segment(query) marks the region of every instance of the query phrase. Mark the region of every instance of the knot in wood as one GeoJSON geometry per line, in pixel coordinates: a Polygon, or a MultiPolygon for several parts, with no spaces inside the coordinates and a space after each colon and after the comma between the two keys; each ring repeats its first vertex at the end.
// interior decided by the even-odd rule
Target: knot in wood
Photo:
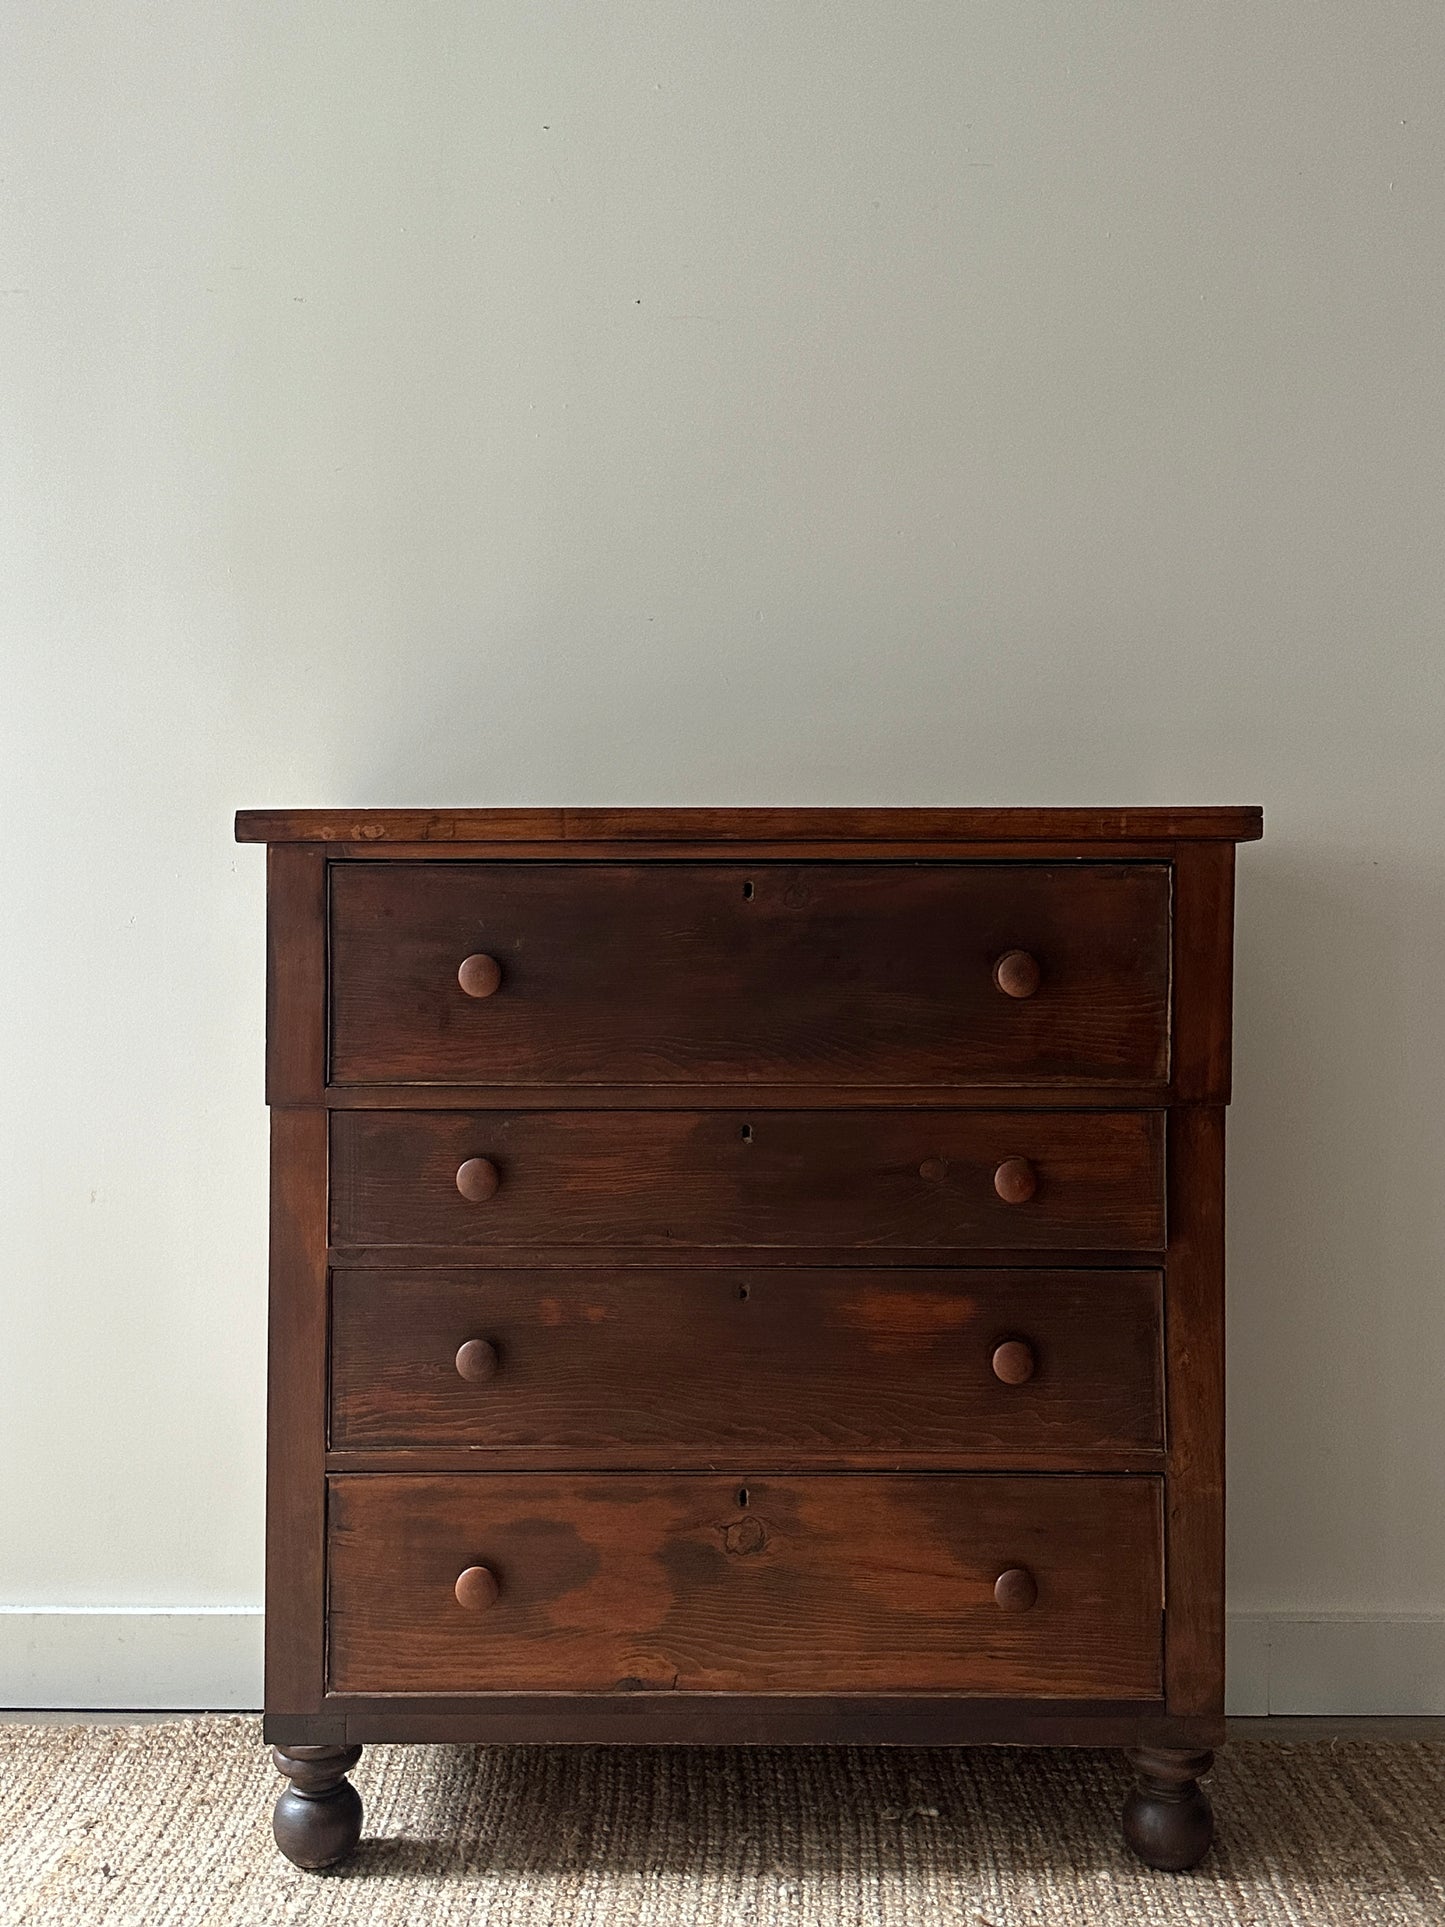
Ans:
{"type": "Polygon", "coordinates": [[[730,1556],[748,1556],[762,1551],[767,1543],[767,1533],[762,1521],[753,1516],[729,1524],[724,1530],[723,1539],[725,1550],[730,1556]]]}

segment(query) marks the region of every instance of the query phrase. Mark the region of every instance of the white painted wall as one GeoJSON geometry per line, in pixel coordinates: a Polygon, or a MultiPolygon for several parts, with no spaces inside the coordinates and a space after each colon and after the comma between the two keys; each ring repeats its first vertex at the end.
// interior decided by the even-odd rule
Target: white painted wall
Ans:
{"type": "Polygon", "coordinates": [[[1445,1703],[1434,1652],[1445,1613],[1445,1452],[1441,1445],[1445,876],[1441,349],[1444,17],[1434,0],[848,0],[844,3],[290,0],[20,0],[3,18],[3,767],[3,1279],[0,1283],[0,1598],[26,1610],[0,1628],[0,1693],[54,1695],[90,1653],[89,1695],[253,1697],[249,1621],[199,1674],[155,1613],[76,1620],[84,1607],[253,1607],[260,1591],[264,1219],[261,854],[229,842],[238,804],[1265,802],[1270,840],[1242,853],[1232,1246],[1233,1589],[1256,1668],[1273,1635],[1326,1615],[1318,1698],[1445,1703]]]}

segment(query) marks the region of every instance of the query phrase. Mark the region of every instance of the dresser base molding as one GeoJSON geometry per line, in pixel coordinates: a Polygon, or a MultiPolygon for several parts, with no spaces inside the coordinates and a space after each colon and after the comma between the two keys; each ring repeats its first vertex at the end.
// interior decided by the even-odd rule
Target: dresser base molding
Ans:
{"type": "Polygon", "coordinates": [[[1214,1818],[1210,1802],[1198,1782],[1213,1766],[1214,1752],[1155,1747],[1130,1748],[1128,1757],[1136,1775],[1136,1785],[1126,1797],[1122,1815],[1123,1835],[1128,1846],[1144,1864],[1162,1871],[1182,1872],[1198,1864],[1209,1850],[1214,1835],[1214,1818]]]}
{"type": "Polygon", "coordinates": [[[361,1746],[293,1745],[289,1749],[273,1748],[273,1765],[290,1782],[277,1799],[273,1815],[273,1831],[278,1847],[294,1864],[308,1871],[320,1871],[348,1857],[359,1841],[363,1816],[361,1798],[346,1777],[361,1757],[361,1746]]]}
{"type": "Polygon", "coordinates": [[[317,1715],[268,1713],[264,1727],[266,1741],[291,1754],[309,1745],[380,1744],[896,1745],[901,1746],[1037,1745],[1060,1747],[1182,1748],[1200,1752],[1223,1742],[1224,1716],[1183,1719],[1168,1714],[1162,1702],[1008,1699],[955,1696],[698,1694],[637,1692],[623,1695],[489,1695],[484,1698],[400,1696],[333,1696],[317,1715]]]}

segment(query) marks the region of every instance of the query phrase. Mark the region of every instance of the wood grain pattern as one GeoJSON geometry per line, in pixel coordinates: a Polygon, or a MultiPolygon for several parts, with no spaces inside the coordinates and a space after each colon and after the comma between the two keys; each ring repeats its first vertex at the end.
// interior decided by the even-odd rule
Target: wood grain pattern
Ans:
{"type": "Polygon", "coordinates": [[[744,1455],[774,1465],[780,1453],[826,1463],[842,1452],[852,1463],[934,1455],[941,1466],[979,1452],[1027,1465],[1040,1453],[1065,1462],[1071,1451],[1162,1448],[1160,1279],[1153,1272],[1031,1273],[940,1271],[498,1272],[334,1272],[331,1287],[331,1443],[336,1450],[434,1444],[571,1451],[575,1464],[596,1464],[598,1452],[631,1456],[635,1466],[704,1466],[744,1455]],[[1006,1383],[997,1362],[1000,1349],[1026,1340],[1029,1368],[1006,1383]],[[457,1355],[478,1340],[489,1348],[481,1375],[468,1380],[457,1355]]]}
{"type": "Polygon", "coordinates": [[[1218,1716],[1223,1712],[1225,1644],[1225,1435],[1224,1431],[1225,1259],[1225,1113],[1221,1107],[1182,1106],[1170,1113],[1170,1236],[1166,1289],[1168,1404],[1167,1431],[1169,1448],[1166,1670],[1170,1711],[1185,1715],[1218,1716]]]}
{"type": "Polygon", "coordinates": [[[1179,845],[1174,868],[1173,1079],[1177,1099],[1227,1103],[1230,1097],[1232,1035],[1235,849],[1232,844],[1190,843],[1179,845]]]}
{"type": "Polygon", "coordinates": [[[636,1475],[363,1476],[332,1479],[330,1507],[330,1684],[334,1691],[440,1692],[689,1690],[941,1692],[1154,1699],[1160,1690],[1160,1482],[1148,1479],[860,1476],[753,1479],[744,1465],[727,1478],[636,1475]],[[461,1571],[482,1563],[498,1576],[499,1599],[484,1615],[458,1609],[453,1588],[461,1571]],[[1000,1572],[1025,1565],[1038,1583],[1038,1601],[1028,1612],[1001,1613],[992,1595],[1000,1572]]]}
{"type": "Polygon", "coordinates": [[[1218,1746],[1224,1738],[1223,1722],[1173,1718],[1158,1700],[1065,1700],[951,1695],[686,1693],[673,1691],[602,1695],[493,1693],[445,1696],[331,1695],[327,1714],[308,1721],[276,1719],[268,1722],[267,1739],[298,1740],[311,1731],[336,1732],[358,1743],[385,1741],[449,1744],[838,1745],[1125,1747],[1149,1744],[1196,1748],[1218,1746]]]}
{"type": "Polygon", "coordinates": [[[246,810],[236,813],[235,835],[239,842],[323,842],[446,844],[461,841],[591,841],[680,838],[723,842],[740,838],[854,840],[940,838],[965,842],[985,840],[1172,840],[1178,837],[1248,841],[1262,836],[1262,811],[1253,805],[1101,808],[655,808],[387,810],[246,810]]]}
{"type": "Polygon", "coordinates": [[[1164,865],[529,865],[437,863],[336,865],[331,884],[333,1083],[532,1083],[781,1084],[1137,1081],[1162,1085],[1168,1074],[1169,872],[1164,865]],[[1041,985],[1027,1000],[1005,995],[993,979],[999,959],[1022,944],[1039,961],[1041,985]],[[501,989],[486,999],[468,997],[457,982],[458,964],[479,949],[500,965],[501,989]]]}
{"type": "Polygon", "coordinates": [[[327,1304],[325,1237],[327,1166],[326,1113],[320,1109],[279,1107],[271,1113],[271,1211],[268,1376],[266,1540],[265,1694],[267,1708],[278,1714],[302,1714],[319,1708],[324,1687],[325,1427],[327,1304]]]}
{"type": "Polygon", "coordinates": [[[321,853],[307,848],[279,847],[267,851],[266,1102],[271,1105],[319,1103],[326,1083],[326,866],[321,853]]]}
{"type": "Polygon", "coordinates": [[[268,841],[267,1097],[273,1107],[266,1730],[309,1775],[363,1740],[1119,1744],[1148,1755],[1148,1783],[1130,1806],[1138,1850],[1180,1865],[1204,1836],[1155,1840],[1182,1761],[1203,1756],[1223,1735],[1223,1105],[1229,1098],[1234,844],[1262,833],[1259,810],[557,810],[242,812],[239,838],[268,841]]]}
{"type": "Polygon", "coordinates": [[[776,1112],[752,1118],[722,1113],[654,1112],[621,1117],[598,1113],[331,1113],[333,1244],[451,1244],[474,1251],[533,1245],[605,1252],[612,1245],[677,1250],[699,1245],[740,1250],[826,1243],[863,1250],[1100,1249],[1151,1252],[1163,1243],[1163,1113],[883,1112],[776,1112]],[[1009,1156],[1024,1156],[1037,1172],[1037,1191],[1025,1204],[1006,1205],[994,1190],[994,1171],[1009,1156]],[[502,1180],[495,1196],[477,1205],[459,1196],[456,1170],[474,1156],[496,1163],[502,1180]],[[919,1166],[934,1157],[947,1163],[943,1180],[923,1178],[919,1166]]]}

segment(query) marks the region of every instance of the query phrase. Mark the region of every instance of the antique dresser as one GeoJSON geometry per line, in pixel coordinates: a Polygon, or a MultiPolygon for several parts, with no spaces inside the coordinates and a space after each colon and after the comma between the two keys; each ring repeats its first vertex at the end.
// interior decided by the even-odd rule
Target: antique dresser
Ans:
{"type": "Polygon", "coordinates": [[[267,1084],[272,1140],[266,1731],[287,1784],[274,1815],[280,1848],[305,1868],[336,1862],[358,1841],[362,1806],[347,1776],[366,1742],[1028,1743],[1124,1747],[1135,1767],[1124,1834],[1150,1865],[1184,1868],[1208,1849],[1213,1820],[1199,1780],[1223,1731],[1223,1112],[1229,1096],[1234,844],[1262,833],[1255,808],[311,811],[243,812],[237,837],[269,846],[267,1084]]]}

